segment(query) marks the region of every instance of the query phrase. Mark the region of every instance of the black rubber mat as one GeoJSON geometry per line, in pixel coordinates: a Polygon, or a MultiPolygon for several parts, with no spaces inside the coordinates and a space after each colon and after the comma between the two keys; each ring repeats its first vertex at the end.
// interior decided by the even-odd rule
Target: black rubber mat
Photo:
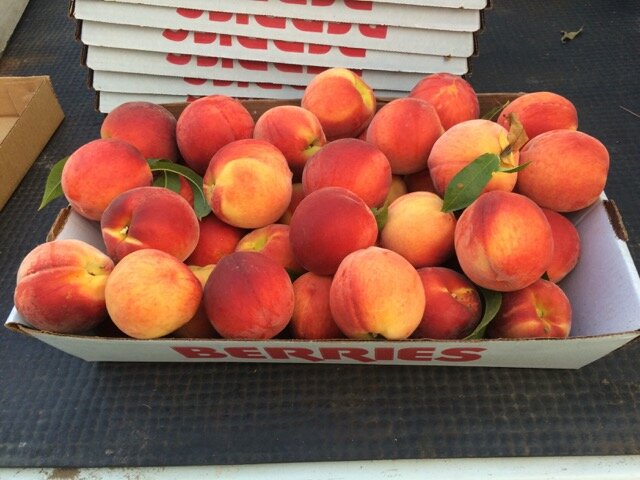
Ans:
{"type": "MultiPolygon", "coordinates": [[[[2,328],[0,332],[0,466],[52,466],[63,467],[231,464],[341,460],[459,457],[640,454],[640,342],[633,343],[578,371],[476,368],[241,364],[89,364],[2,328]]],[[[479,39],[479,56],[473,60],[472,83],[478,92],[500,91],[553,90],[570,98],[579,110],[581,129],[600,138],[610,149],[612,163],[607,192],[623,213],[630,239],[628,243],[637,266],[640,258],[640,142],[640,50],[640,5],[636,2],[495,0],[492,9],[486,11],[486,29],[479,39]],[[561,32],[582,28],[584,32],[571,42],[561,43],[561,32]]],[[[86,72],[80,65],[80,45],[74,41],[74,22],[67,17],[67,1],[32,0],[0,63],[0,75],[50,74],[67,118],[0,215],[0,317],[5,318],[11,309],[16,269],[22,257],[43,239],[62,200],[37,213],[43,183],[52,164],[98,134],[102,117],[93,110],[94,95],[86,86],[86,72]]]]}

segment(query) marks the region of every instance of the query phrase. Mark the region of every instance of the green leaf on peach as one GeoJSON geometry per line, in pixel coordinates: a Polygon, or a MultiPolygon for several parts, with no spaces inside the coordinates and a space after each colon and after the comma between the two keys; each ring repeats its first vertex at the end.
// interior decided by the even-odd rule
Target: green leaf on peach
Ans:
{"type": "Polygon", "coordinates": [[[492,108],[485,113],[481,118],[486,120],[490,120],[494,121],[497,117],[500,112],[510,103],[510,101],[506,101],[505,103],[497,105],[492,108]]]}
{"type": "Polygon", "coordinates": [[[490,153],[486,153],[477,158],[457,173],[449,183],[445,191],[443,206],[442,211],[447,213],[465,208],[473,202],[481,193],[492,177],[493,173],[498,171],[500,167],[500,159],[498,155],[490,153]]]}
{"type": "Polygon", "coordinates": [[[527,162],[512,168],[507,168],[501,167],[497,170],[500,172],[507,173],[515,173],[520,171],[527,167],[531,162],[527,162]]]}
{"type": "Polygon", "coordinates": [[[180,184],[179,175],[173,172],[166,171],[162,171],[154,178],[153,185],[169,189],[177,193],[181,192],[180,191],[180,184]]]}
{"type": "Polygon", "coordinates": [[[376,208],[371,209],[376,221],[378,231],[382,231],[382,230],[386,224],[388,217],[388,206],[386,203],[382,207],[376,208]]]}
{"type": "Polygon", "coordinates": [[[57,198],[64,195],[61,185],[61,179],[62,171],[69,157],[68,156],[63,158],[54,164],[46,180],[44,194],[40,206],[38,207],[38,211],[43,209],[47,205],[57,198]]]}
{"type": "Polygon", "coordinates": [[[477,287],[483,298],[484,304],[484,309],[483,316],[474,331],[465,338],[465,340],[474,339],[480,339],[484,338],[487,327],[497,314],[501,306],[502,300],[502,294],[499,292],[479,287],[477,287]]]}

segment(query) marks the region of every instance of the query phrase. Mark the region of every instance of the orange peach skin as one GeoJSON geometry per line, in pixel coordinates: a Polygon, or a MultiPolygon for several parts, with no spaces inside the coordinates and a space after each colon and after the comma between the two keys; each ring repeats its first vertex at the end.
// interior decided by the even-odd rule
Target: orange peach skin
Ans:
{"type": "Polygon", "coordinates": [[[531,139],[547,131],[558,129],[578,130],[578,116],[575,106],[566,98],[555,93],[543,91],[524,94],[511,102],[501,112],[497,121],[508,130],[510,126],[509,114],[514,113],[524,128],[528,138],[531,139]]]}
{"type": "Polygon", "coordinates": [[[388,206],[394,201],[401,196],[408,193],[406,182],[405,182],[403,177],[398,175],[392,175],[391,185],[388,193],[383,203],[383,206],[388,206]]]}
{"type": "Polygon", "coordinates": [[[254,124],[253,118],[244,105],[237,100],[223,95],[211,95],[195,100],[186,107],[178,118],[176,126],[176,139],[179,150],[186,164],[200,175],[204,174],[213,155],[223,146],[236,140],[251,138],[253,134],[254,124]]]}
{"type": "Polygon", "coordinates": [[[596,202],[603,191],[607,180],[610,161],[607,149],[599,140],[583,132],[568,130],[554,130],[539,135],[527,143],[521,151],[521,162],[531,162],[518,175],[516,191],[529,197],[542,207],[561,212],[570,212],[582,209],[596,202]]]}
{"type": "Polygon", "coordinates": [[[276,336],[286,328],[293,313],[294,301],[294,293],[292,283],[285,269],[267,256],[257,252],[235,252],[220,260],[211,274],[204,288],[204,304],[209,319],[215,329],[223,338],[238,339],[267,339],[276,336]]]}
{"type": "MultiPolygon", "coordinates": [[[[173,332],[171,336],[179,338],[215,338],[219,336],[211,324],[207,316],[203,301],[201,301],[199,306],[193,317],[185,324],[173,332]]],[[[216,265],[197,266],[193,265],[188,265],[190,269],[199,280],[203,289],[208,278],[216,265]]]]}
{"type": "Polygon", "coordinates": [[[572,322],[572,307],[568,298],[559,286],[552,282],[540,279],[524,289],[503,294],[501,307],[498,313],[488,326],[486,335],[492,338],[565,338],[569,336],[572,322]]]}
{"type": "Polygon", "coordinates": [[[391,101],[378,110],[367,129],[366,140],[380,149],[388,159],[393,173],[399,175],[414,173],[426,168],[428,157],[435,142],[444,131],[435,108],[430,104],[418,98],[400,98],[391,101]]]}
{"type": "Polygon", "coordinates": [[[442,212],[443,200],[435,194],[430,192],[412,192],[400,197],[389,206],[386,223],[380,231],[379,245],[400,254],[410,262],[415,268],[441,265],[451,257],[454,251],[454,235],[456,224],[456,219],[453,213],[442,212]]]}
{"type": "Polygon", "coordinates": [[[78,213],[88,219],[99,221],[104,211],[112,200],[121,193],[136,187],[149,186],[152,182],[153,178],[151,170],[144,157],[135,147],[121,140],[113,139],[98,139],[85,144],[72,153],[63,167],[61,178],[61,188],[71,207],[78,213]]]}
{"type": "Polygon", "coordinates": [[[340,338],[344,336],[334,321],[331,313],[329,300],[332,277],[317,275],[311,272],[307,272],[296,279],[293,283],[295,301],[293,314],[290,324],[292,334],[294,338],[303,339],[327,339],[340,338]]]}
{"type": "Polygon", "coordinates": [[[521,289],[538,280],[547,270],[551,262],[554,248],[551,228],[542,210],[531,200],[526,197],[512,192],[494,191],[480,195],[459,217],[455,232],[455,251],[462,270],[471,281],[482,287],[503,292],[521,289]]]}
{"type": "Polygon", "coordinates": [[[211,264],[215,264],[224,256],[234,251],[241,238],[246,234],[246,230],[241,229],[228,224],[220,220],[212,213],[211,213],[199,220],[199,234],[198,241],[193,251],[185,261],[187,265],[205,266],[211,264]]]}
{"type": "Polygon", "coordinates": [[[179,157],[176,139],[176,119],[166,108],[160,105],[143,101],[135,101],[121,104],[109,112],[104,119],[100,131],[101,138],[116,138],[127,142],[136,147],[146,159],[163,159],[176,162],[179,157]]]}
{"type": "Polygon", "coordinates": [[[285,158],[277,148],[264,140],[247,139],[233,142],[220,149],[212,158],[203,179],[204,195],[216,216],[228,224],[241,228],[259,228],[275,222],[285,213],[292,197],[292,173],[285,158]]]}
{"type": "Polygon", "coordinates": [[[289,224],[294,211],[305,196],[302,183],[298,182],[292,184],[292,196],[288,206],[284,213],[278,221],[278,223],[289,224]]]}
{"type": "Polygon", "coordinates": [[[425,295],[421,280],[415,268],[397,253],[374,246],[353,252],[344,259],[334,276],[330,290],[330,308],[334,319],[339,328],[347,337],[357,339],[369,339],[381,337],[391,340],[407,339],[415,330],[420,323],[425,307],[425,295]]]}
{"type": "Polygon", "coordinates": [[[16,287],[14,293],[14,303],[18,312],[35,328],[60,333],[80,333],[91,329],[107,318],[104,292],[107,279],[113,268],[113,261],[98,249],[82,241],[81,240],[55,240],[35,247],[23,259],[18,269],[16,287]]]}
{"type": "Polygon", "coordinates": [[[290,231],[290,226],[283,224],[271,224],[251,231],[241,238],[236,247],[235,251],[253,251],[261,253],[273,259],[280,265],[290,272],[302,272],[302,268],[297,261],[292,251],[289,235],[290,231]]]}
{"type": "Polygon", "coordinates": [[[388,159],[377,147],[367,142],[353,138],[345,138],[330,142],[308,160],[303,173],[302,182],[305,195],[324,187],[334,186],[346,188],[362,198],[368,206],[374,207],[380,206],[388,195],[392,179],[391,167],[388,159]]]}
{"type": "Polygon", "coordinates": [[[188,322],[196,313],[202,299],[202,287],[198,279],[187,266],[174,256],[156,249],[146,249],[133,252],[122,259],[114,268],[108,279],[105,290],[105,296],[108,313],[116,326],[128,336],[139,339],[158,338],[170,334],[188,322]]]}
{"type": "Polygon", "coordinates": [[[542,208],[543,211],[551,227],[554,243],[554,251],[552,259],[546,273],[549,280],[555,283],[559,282],[569,273],[574,269],[578,262],[580,256],[581,244],[580,237],[577,229],[570,220],[560,213],[547,209],[542,208]]]}
{"type": "Polygon", "coordinates": [[[123,193],[114,199],[102,216],[101,225],[102,236],[109,256],[118,262],[133,251],[149,248],[159,249],[168,253],[183,261],[195,250],[199,236],[199,223],[194,211],[185,199],[178,194],[168,189],[159,187],[140,187],[123,193]]]}

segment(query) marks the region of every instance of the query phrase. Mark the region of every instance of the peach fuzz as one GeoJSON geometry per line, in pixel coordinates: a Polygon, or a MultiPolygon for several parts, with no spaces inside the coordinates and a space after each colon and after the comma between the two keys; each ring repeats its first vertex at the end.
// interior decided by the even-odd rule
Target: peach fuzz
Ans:
{"type": "Polygon", "coordinates": [[[115,325],[128,336],[139,339],[160,338],[173,332],[188,322],[196,313],[202,298],[202,287],[200,281],[187,266],[174,256],[163,251],[149,248],[132,252],[117,263],[109,277],[105,289],[105,299],[108,312],[115,325]]]}
{"type": "Polygon", "coordinates": [[[582,209],[596,202],[603,191],[607,180],[610,160],[606,147],[597,139],[583,132],[568,130],[554,130],[542,134],[529,141],[521,151],[521,162],[531,162],[518,175],[516,191],[529,197],[542,207],[561,212],[570,212],[582,209]]]}
{"type": "Polygon", "coordinates": [[[269,109],[262,114],[256,122],[253,134],[253,138],[269,141],[283,153],[295,178],[299,179],[307,160],[321,148],[327,141],[321,125],[316,116],[310,111],[294,105],[280,105],[269,109]]]}
{"type": "MultiPolygon", "coordinates": [[[[172,333],[171,336],[178,338],[215,338],[219,336],[211,324],[206,314],[204,304],[201,300],[199,307],[193,317],[186,323],[172,333]]],[[[201,266],[188,265],[189,268],[200,282],[203,289],[211,273],[215,267],[212,263],[211,265],[201,266]]]]}
{"type": "Polygon", "coordinates": [[[293,254],[289,238],[290,226],[283,224],[271,224],[251,231],[241,238],[236,247],[235,251],[253,251],[261,253],[271,258],[284,268],[291,272],[301,272],[302,268],[298,263],[293,254]]]}
{"type": "Polygon", "coordinates": [[[346,188],[362,198],[369,207],[376,207],[382,204],[389,192],[392,178],[392,171],[387,157],[375,146],[367,142],[353,138],[345,138],[330,142],[308,160],[301,178],[305,195],[324,187],[336,186],[346,188]]]}
{"type": "Polygon", "coordinates": [[[547,131],[559,129],[577,130],[578,124],[577,110],[571,101],[564,97],[555,93],[543,91],[524,94],[512,101],[503,109],[496,121],[508,130],[510,126],[509,115],[514,113],[524,128],[528,138],[531,139],[547,131]]]}
{"type": "Polygon", "coordinates": [[[215,329],[223,338],[238,339],[267,339],[276,336],[286,328],[293,313],[294,301],[294,293],[292,283],[285,269],[267,256],[256,252],[235,252],[220,260],[209,277],[204,289],[204,306],[210,321],[215,329]]]}
{"type": "Polygon", "coordinates": [[[379,245],[400,254],[410,262],[415,268],[441,265],[451,257],[454,251],[454,234],[456,226],[456,219],[453,213],[442,212],[443,200],[432,192],[413,192],[401,196],[388,207],[386,222],[380,232],[379,245]]]}
{"type": "MultiPolygon", "coordinates": [[[[487,153],[501,154],[509,144],[507,136],[509,132],[498,124],[489,120],[477,119],[460,122],[448,130],[435,142],[428,159],[428,167],[436,192],[443,197],[447,186],[457,173],[480,156],[487,153]]],[[[482,191],[502,190],[509,191],[513,190],[519,173],[496,172],[482,191]]],[[[518,167],[519,153],[513,151],[501,157],[501,166],[508,168],[518,167]]]]}
{"type": "Polygon", "coordinates": [[[487,336],[491,338],[568,338],[572,322],[572,307],[569,299],[560,287],[554,283],[546,280],[541,279],[520,290],[503,294],[501,307],[496,316],[489,324],[487,328],[487,336]]]}
{"type": "Polygon", "coordinates": [[[425,311],[420,324],[412,336],[416,338],[447,339],[463,339],[473,332],[481,319],[483,309],[481,299],[476,287],[468,278],[456,271],[446,267],[425,267],[418,270],[425,292],[425,311]]]}
{"type": "Polygon", "coordinates": [[[465,121],[479,118],[480,111],[477,95],[471,84],[461,77],[447,73],[442,72],[428,75],[421,80],[414,86],[409,95],[413,98],[419,98],[430,103],[437,111],[443,128],[447,130],[454,125],[465,121]]]}
{"type": "Polygon", "coordinates": [[[526,197],[513,192],[493,191],[481,195],[469,206],[463,212],[458,219],[455,232],[455,251],[461,268],[470,280],[481,287],[502,292],[518,290],[527,286],[539,279],[547,270],[552,259],[554,246],[551,228],[543,212],[533,201],[526,197]]]}
{"type": "Polygon", "coordinates": [[[196,172],[201,175],[205,172],[212,156],[223,146],[237,140],[251,138],[253,134],[254,121],[252,116],[240,101],[223,95],[211,95],[195,100],[186,107],[178,118],[176,126],[176,140],[181,154],[185,163],[196,172]]]}
{"type": "Polygon", "coordinates": [[[292,184],[292,194],[291,199],[287,208],[282,216],[278,219],[278,223],[289,224],[292,216],[295,210],[304,197],[304,193],[303,186],[301,182],[297,182],[292,184]]]}
{"type": "Polygon", "coordinates": [[[136,250],[153,248],[164,251],[183,261],[195,250],[199,236],[199,223],[194,211],[185,199],[171,190],[160,187],[140,187],[123,193],[114,199],[104,213],[101,222],[101,231],[108,255],[117,262],[136,250]]]}
{"type": "Polygon", "coordinates": [[[143,101],[133,101],[121,104],[109,112],[104,119],[100,131],[101,138],[116,138],[127,142],[136,147],[146,159],[162,159],[174,162],[178,161],[179,157],[176,139],[176,119],[166,108],[160,105],[143,101]]]}
{"type": "Polygon", "coordinates": [[[334,276],[330,290],[330,308],[334,319],[339,328],[347,337],[357,339],[369,339],[381,337],[391,340],[407,339],[420,323],[425,307],[425,294],[420,277],[415,268],[399,254],[379,247],[374,246],[353,252],[344,259],[334,276]]]}
{"type": "Polygon", "coordinates": [[[295,257],[304,269],[320,275],[331,275],[336,271],[341,262],[349,253],[375,244],[378,234],[378,229],[375,217],[364,201],[351,191],[341,187],[326,187],[309,194],[299,204],[292,217],[290,225],[290,242],[295,257]]]}
{"type": "Polygon", "coordinates": [[[204,266],[217,263],[222,257],[234,251],[241,238],[246,234],[246,230],[235,227],[224,222],[219,219],[212,213],[211,213],[199,220],[199,235],[197,243],[192,253],[184,261],[189,265],[204,266]]]}
{"type": "Polygon", "coordinates": [[[212,158],[203,179],[203,188],[205,197],[216,216],[226,223],[241,228],[259,228],[275,222],[284,214],[288,207],[292,196],[292,173],[285,158],[277,148],[268,142],[254,139],[246,139],[233,142],[220,149],[212,158]]]}
{"type": "Polygon", "coordinates": [[[399,175],[414,173],[427,167],[427,159],[435,141],[441,136],[444,131],[435,108],[430,104],[418,98],[398,98],[382,106],[375,115],[367,129],[366,140],[380,149],[388,159],[393,173],[399,175]]]}
{"type": "Polygon", "coordinates": [[[18,312],[35,328],[60,333],[80,333],[91,329],[107,318],[104,292],[107,279],[114,266],[113,261],[98,249],[82,241],[69,239],[52,241],[37,246],[26,255],[18,268],[16,286],[14,293],[14,303],[18,312]]]}
{"type": "Polygon", "coordinates": [[[99,221],[104,211],[112,200],[122,192],[138,187],[151,185],[153,178],[151,170],[144,157],[136,148],[124,141],[115,139],[96,139],[82,146],[73,152],[64,165],[61,176],[61,188],[67,200],[73,209],[82,216],[91,220],[99,221]]]}
{"type": "Polygon", "coordinates": [[[377,104],[374,92],[356,73],[348,69],[335,67],[325,70],[314,77],[306,86],[301,101],[301,106],[315,114],[321,125],[328,141],[340,138],[356,137],[367,127],[375,112],[377,104]]]}
{"type": "Polygon", "coordinates": [[[292,336],[299,339],[331,339],[344,337],[332,317],[329,299],[332,278],[328,276],[320,276],[308,271],[296,279],[293,283],[295,304],[290,324],[292,336]]]}
{"type": "Polygon", "coordinates": [[[570,220],[560,213],[547,209],[542,209],[550,225],[554,241],[554,251],[552,259],[546,273],[548,279],[556,284],[575,268],[579,259],[581,247],[580,237],[577,229],[570,220]]]}

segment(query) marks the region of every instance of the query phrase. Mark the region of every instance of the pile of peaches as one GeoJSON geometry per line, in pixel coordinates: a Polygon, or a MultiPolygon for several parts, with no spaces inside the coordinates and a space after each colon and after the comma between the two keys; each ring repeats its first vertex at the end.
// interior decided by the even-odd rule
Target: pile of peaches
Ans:
{"type": "Polygon", "coordinates": [[[571,303],[557,283],[572,271],[580,257],[580,237],[565,214],[588,207],[599,199],[607,178],[610,156],[600,140],[578,130],[576,107],[562,95],[543,91],[524,94],[496,110],[492,118],[480,118],[478,95],[462,77],[441,73],[426,75],[406,97],[381,101],[360,77],[348,69],[331,68],[317,75],[306,87],[300,104],[274,104],[256,118],[239,100],[220,95],[205,96],[188,104],[176,119],[165,107],[139,101],[123,104],[106,115],[98,138],[80,147],[58,166],[59,189],[75,212],[98,224],[105,245],[102,250],[80,240],[54,240],[35,247],[23,260],[18,271],[14,300],[18,312],[36,329],[64,333],[100,332],[108,324],[118,334],[140,339],[167,337],[250,339],[286,338],[431,339],[567,337],[571,331],[571,303]]]}

